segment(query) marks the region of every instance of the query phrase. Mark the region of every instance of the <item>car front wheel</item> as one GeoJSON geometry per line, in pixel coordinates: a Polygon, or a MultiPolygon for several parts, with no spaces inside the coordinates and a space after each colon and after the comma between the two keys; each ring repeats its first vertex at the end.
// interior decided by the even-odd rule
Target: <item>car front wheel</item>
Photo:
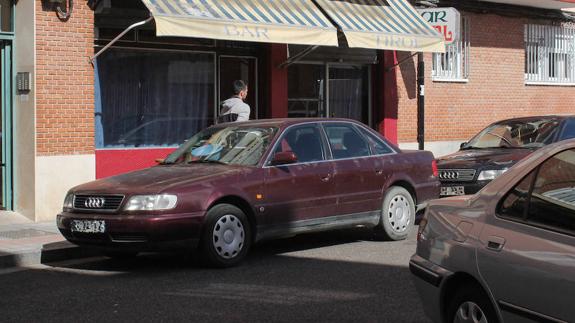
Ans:
{"type": "Polygon", "coordinates": [[[382,211],[379,225],[376,228],[376,235],[385,240],[403,240],[407,238],[413,226],[415,217],[415,204],[412,196],[405,188],[397,186],[392,186],[387,191],[385,195],[382,207],[382,211]]]}
{"type": "Polygon", "coordinates": [[[201,243],[202,254],[208,265],[218,267],[228,267],[233,266],[241,262],[246,255],[251,244],[251,232],[249,222],[244,212],[235,206],[228,204],[221,204],[215,206],[208,211],[201,243]]]}

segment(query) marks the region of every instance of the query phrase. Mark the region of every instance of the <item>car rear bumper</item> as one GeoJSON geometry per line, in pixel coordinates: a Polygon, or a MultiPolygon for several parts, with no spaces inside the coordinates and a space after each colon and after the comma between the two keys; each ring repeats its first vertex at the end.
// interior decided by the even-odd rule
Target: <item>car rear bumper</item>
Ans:
{"type": "Polygon", "coordinates": [[[424,310],[428,317],[432,319],[435,322],[442,323],[442,315],[441,310],[442,306],[441,299],[441,287],[447,278],[453,273],[417,255],[413,255],[408,266],[413,275],[414,283],[421,299],[424,310]]]}
{"type": "Polygon", "coordinates": [[[186,248],[194,248],[198,243],[201,233],[201,229],[205,212],[178,214],[148,215],[131,215],[121,214],[115,215],[80,213],[70,213],[64,212],[57,215],[57,224],[60,231],[67,240],[80,246],[97,247],[104,249],[132,251],[149,251],[168,250],[186,248]],[[106,229],[104,233],[80,233],[71,231],[70,224],[72,220],[104,220],[106,229]]]}

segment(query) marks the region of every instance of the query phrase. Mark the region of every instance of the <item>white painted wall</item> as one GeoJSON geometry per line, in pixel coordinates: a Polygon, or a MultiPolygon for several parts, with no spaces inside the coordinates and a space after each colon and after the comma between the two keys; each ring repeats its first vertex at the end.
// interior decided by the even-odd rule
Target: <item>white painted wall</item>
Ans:
{"type": "MultiPolygon", "coordinates": [[[[465,141],[464,139],[460,141],[452,141],[430,142],[425,142],[424,146],[425,150],[431,151],[436,158],[444,156],[450,154],[459,150],[461,143],[465,141]]],[[[418,150],[418,143],[416,142],[414,143],[400,143],[399,145],[400,149],[418,150]]]]}
{"type": "Polygon", "coordinates": [[[35,221],[46,221],[54,219],[59,211],[61,212],[64,199],[66,194],[69,189],[75,186],[95,179],[95,155],[45,156],[36,157],[36,186],[35,221]]]}

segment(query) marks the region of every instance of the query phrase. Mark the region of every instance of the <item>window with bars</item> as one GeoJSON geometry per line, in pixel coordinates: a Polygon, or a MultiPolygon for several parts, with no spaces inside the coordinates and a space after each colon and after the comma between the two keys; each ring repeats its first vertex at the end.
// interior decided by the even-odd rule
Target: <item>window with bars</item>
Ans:
{"type": "Polygon", "coordinates": [[[571,25],[560,26],[538,25],[525,25],[525,77],[526,83],[539,84],[575,85],[575,26],[571,25]]]}
{"type": "Polygon", "coordinates": [[[432,74],[433,80],[442,81],[464,81],[468,79],[469,73],[469,64],[470,38],[469,34],[470,30],[468,18],[462,17],[460,35],[459,39],[451,44],[447,45],[445,53],[439,54],[433,54],[433,59],[432,74]]]}

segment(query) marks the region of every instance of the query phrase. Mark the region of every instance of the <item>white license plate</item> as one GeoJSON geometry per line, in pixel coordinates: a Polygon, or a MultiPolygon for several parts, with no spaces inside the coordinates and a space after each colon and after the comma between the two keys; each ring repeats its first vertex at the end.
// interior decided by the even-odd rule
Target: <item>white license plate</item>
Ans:
{"type": "Polygon", "coordinates": [[[91,233],[104,233],[106,229],[105,221],[101,220],[72,220],[70,226],[72,232],[91,233]]]}
{"type": "Polygon", "coordinates": [[[464,186],[453,186],[449,187],[441,187],[440,194],[440,196],[454,196],[465,195],[465,193],[464,186]]]}

